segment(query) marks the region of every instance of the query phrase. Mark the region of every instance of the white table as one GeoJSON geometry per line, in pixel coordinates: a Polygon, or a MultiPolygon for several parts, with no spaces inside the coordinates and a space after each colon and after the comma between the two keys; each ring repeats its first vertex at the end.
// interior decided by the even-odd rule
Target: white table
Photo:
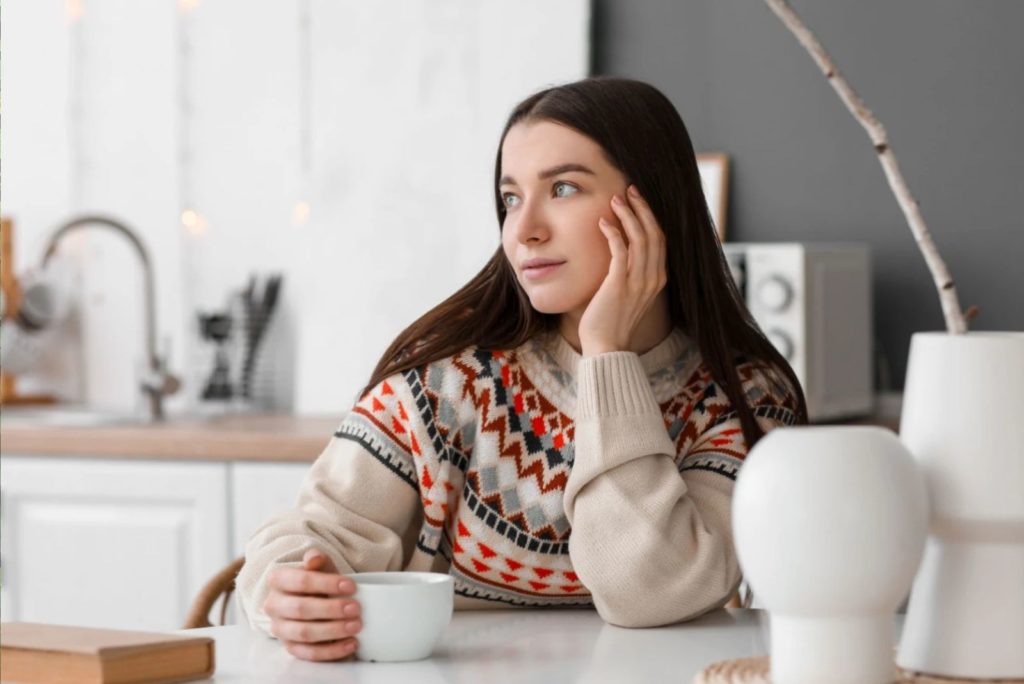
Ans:
{"type": "Polygon", "coordinates": [[[536,682],[553,683],[671,682],[689,684],[696,673],[712,662],[737,657],[768,654],[768,613],[756,610],[719,610],[687,623],[652,629],[624,629],[605,624],[594,610],[525,610],[457,611],[433,657],[414,663],[365,663],[354,661],[315,663],[294,659],[277,641],[241,625],[189,630],[189,634],[212,636],[216,641],[217,670],[213,682],[237,684],[374,683],[400,684],[536,682]]]}

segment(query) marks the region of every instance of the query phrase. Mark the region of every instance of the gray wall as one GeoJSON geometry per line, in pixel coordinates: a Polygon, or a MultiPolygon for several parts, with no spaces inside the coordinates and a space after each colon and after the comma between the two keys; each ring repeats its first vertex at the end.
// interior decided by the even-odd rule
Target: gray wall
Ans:
{"type": "MultiPolygon", "coordinates": [[[[660,87],[680,109],[698,151],[726,151],[732,158],[728,239],[739,241],[862,241],[871,244],[874,260],[875,327],[880,346],[879,388],[902,388],[911,333],[945,327],[934,286],[868,140],[804,50],[763,2],[756,0],[595,0],[593,72],[640,78],[660,87]]],[[[1024,223],[1021,208],[1024,188],[1024,3],[1007,0],[920,0],[852,2],[848,0],[792,0],[792,4],[887,131],[906,178],[957,284],[963,308],[975,303],[981,310],[971,329],[1024,330],[1024,223]]]]}

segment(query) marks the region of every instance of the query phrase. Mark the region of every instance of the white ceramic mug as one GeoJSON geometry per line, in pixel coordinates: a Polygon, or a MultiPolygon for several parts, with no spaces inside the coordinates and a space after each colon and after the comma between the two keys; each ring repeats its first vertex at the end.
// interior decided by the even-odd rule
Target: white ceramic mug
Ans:
{"type": "Polygon", "coordinates": [[[427,658],[433,651],[451,620],[454,603],[454,586],[452,577],[446,574],[423,572],[371,572],[348,575],[356,584],[355,599],[361,604],[363,628],[357,636],[358,645],[356,655],[359,660],[381,662],[411,661],[427,658]]]}

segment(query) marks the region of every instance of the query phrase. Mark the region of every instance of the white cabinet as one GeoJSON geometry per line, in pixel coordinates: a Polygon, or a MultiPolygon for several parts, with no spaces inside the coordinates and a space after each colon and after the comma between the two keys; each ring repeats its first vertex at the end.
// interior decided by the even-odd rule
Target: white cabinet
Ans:
{"type": "Polygon", "coordinates": [[[311,467],[311,463],[250,463],[241,462],[232,464],[231,487],[233,542],[233,556],[242,555],[247,541],[258,528],[271,517],[290,509],[294,506],[303,480],[311,467]]]}
{"type": "MultiPolygon", "coordinates": [[[[210,577],[244,551],[245,542],[264,521],[292,507],[311,463],[212,462],[23,456],[2,456],[0,467],[0,619],[134,629],[168,630],[181,628],[191,602],[210,577]]],[[[233,605],[227,619],[235,621],[233,605]]]]}
{"type": "Polygon", "coordinates": [[[196,591],[231,558],[227,463],[110,460],[5,456],[0,463],[0,514],[3,518],[0,548],[3,576],[2,619],[138,629],[168,630],[180,628],[196,591]]]}
{"type": "MultiPolygon", "coordinates": [[[[232,537],[232,557],[243,555],[246,544],[253,533],[269,519],[294,507],[301,486],[310,468],[311,463],[257,463],[237,462],[230,465],[230,514],[232,537]]],[[[226,615],[226,622],[230,624],[241,622],[234,599],[226,615]]]]}

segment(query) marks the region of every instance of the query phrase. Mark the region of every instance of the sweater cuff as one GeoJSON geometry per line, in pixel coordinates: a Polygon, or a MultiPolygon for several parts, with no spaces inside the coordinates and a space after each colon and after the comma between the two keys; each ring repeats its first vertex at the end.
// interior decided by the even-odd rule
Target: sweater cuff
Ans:
{"type": "Polygon", "coordinates": [[[660,409],[653,395],[647,375],[637,354],[633,352],[617,351],[580,359],[578,367],[577,403],[577,421],[598,416],[614,416],[653,413],[660,415],[660,409]]]}

